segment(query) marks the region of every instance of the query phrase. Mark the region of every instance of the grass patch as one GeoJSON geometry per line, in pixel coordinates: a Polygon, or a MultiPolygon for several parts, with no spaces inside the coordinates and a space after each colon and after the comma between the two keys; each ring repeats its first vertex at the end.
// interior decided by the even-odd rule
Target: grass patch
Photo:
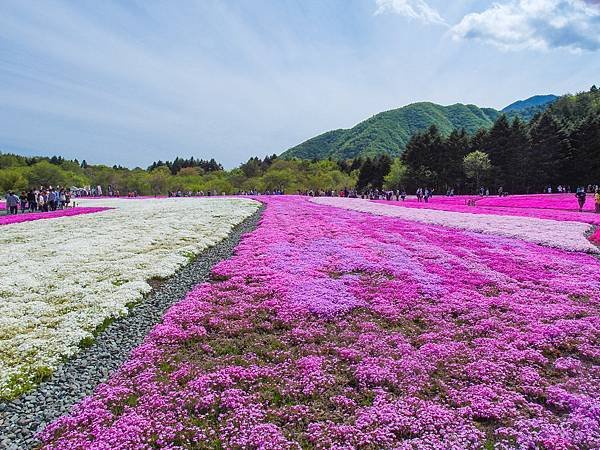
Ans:
{"type": "Polygon", "coordinates": [[[91,335],[84,338],[80,341],[79,346],[80,348],[85,349],[91,347],[95,341],[98,335],[106,330],[116,319],[113,317],[106,317],[102,323],[95,328],[91,335]]]}

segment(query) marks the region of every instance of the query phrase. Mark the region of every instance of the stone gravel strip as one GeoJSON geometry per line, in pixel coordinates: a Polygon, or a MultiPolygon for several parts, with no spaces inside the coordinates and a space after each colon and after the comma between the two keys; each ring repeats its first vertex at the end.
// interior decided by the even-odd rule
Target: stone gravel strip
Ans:
{"type": "Polygon", "coordinates": [[[257,225],[262,212],[262,208],[236,227],[228,237],[216,245],[202,252],[195,260],[168,279],[146,299],[133,307],[128,316],[115,321],[104,331],[98,335],[94,343],[88,348],[83,350],[55,371],[51,377],[29,393],[9,402],[0,402],[0,449],[17,450],[34,448],[40,444],[35,438],[35,434],[40,431],[48,424],[59,417],[68,413],[73,405],[92,393],[97,385],[107,380],[127,359],[131,351],[141,343],[151,328],[160,321],[164,313],[169,307],[183,298],[195,285],[209,280],[211,269],[217,262],[231,257],[235,248],[243,234],[252,231],[257,225]]]}

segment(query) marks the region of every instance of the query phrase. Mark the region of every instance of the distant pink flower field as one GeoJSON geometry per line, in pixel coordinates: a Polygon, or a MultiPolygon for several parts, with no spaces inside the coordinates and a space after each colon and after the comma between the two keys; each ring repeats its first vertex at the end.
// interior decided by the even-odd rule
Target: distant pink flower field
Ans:
{"type": "Polygon", "coordinates": [[[112,208],[100,207],[80,207],[76,208],[40,213],[28,213],[13,215],[8,215],[0,216],[0,226],[44,219],[52,219],[62,217],[76,216],[78,215],[94,213],[107,210],[112,208]]]}
{"type": "MultiPolygon", "coordinates": [[[[505,197],[491,196],[483,197],[476,195],[460,195],[449,197],[441,195],[436,195],[432,197],[428,203],[420,202],[413,196],[409,196],[403,203],[407,205],[417,204],[418,205],[467,205],[468,200],[475,200],[477,207],[525,208],[548,209],[553,209],[576,212],[579,207],[574,193],[566,194],[540,194],[510,195],[505,197]]],[[[586,202],[584,210],[594,212],[594,194],[587,194],[586,202]]]]}
{"type": "Polygon", "coordinates": [[[539,194],[535,195],[525,195],[502,197],[455,196],[451,197],[433,196],[428,203],[420,202],[413,198],[402,201],[375,200],[373,202],[410,208],[418,208],[477,214],[531,217],[561,221],[571,221],[588,223],[593,225],[600,226],[600,214],[594,214],[594,197],[591,193],[587,197],[583,212],[579,212],[576,197],[572,194],[539,194]],[[470,199],[475,200],[475,206],[468,206],[466,202],[470,199]]]}

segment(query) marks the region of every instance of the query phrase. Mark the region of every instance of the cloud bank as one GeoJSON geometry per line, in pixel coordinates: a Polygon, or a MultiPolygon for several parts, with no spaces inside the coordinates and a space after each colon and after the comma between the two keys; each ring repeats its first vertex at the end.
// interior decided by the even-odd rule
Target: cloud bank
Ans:
{"type": "Polygon", "coordinates": [[[456,40],[477,40],[494,45],[504,50],[545,50],[563,48],[573,51],[595,51],[600,49],[600,2],[596,0],[515,0],[505,3],[495,3],[485,11],[467,14],[458,24],[452,27],[451,34],[456,40]]]}

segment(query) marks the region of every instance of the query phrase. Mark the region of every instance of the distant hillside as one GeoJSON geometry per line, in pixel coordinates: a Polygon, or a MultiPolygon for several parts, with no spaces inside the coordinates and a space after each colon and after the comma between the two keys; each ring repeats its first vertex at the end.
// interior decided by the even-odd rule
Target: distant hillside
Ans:
{"type": "Polygon", "coordinates": [[[518,116],[518,117],[525,121],[530,121],[537,113],[542,113],[546,110],[555,102],[560,98],[554,95],[538,95],[525,100],[517,101],[506,107],[502,110],[511,120],[518,116]]]}
{"type": "Polygon", "coordinates": [[[280,156],[284,158],[319,159],[330,157],[337,159],[349,159],[359,156],[372,156],[385,153],[395,156],[402,153],[411,137],[416,133],[427,129],[433,124],[437,125],[442,134],[446,135],[455,129],[464,128],[468,132],[472,133],[481,128],[489,128],[501,113],[491,108],[480,108],[474,105],[457,104],[448,106],[443,106],[432,103],[425,102],[411,104],[401,108],[380,113],[358,124],[354,128],[329,131],[306,141],[286,151],[280,156]]]}
{"type": "Polygon", "coordinates": [[[502,109],[502,112],[522,111],[534,107],[547,106],[555,101],[560,97],[551,94],[549,95],[539,95],[531,97],[525,100],[520,100],[513,103],[502,109]]]}

